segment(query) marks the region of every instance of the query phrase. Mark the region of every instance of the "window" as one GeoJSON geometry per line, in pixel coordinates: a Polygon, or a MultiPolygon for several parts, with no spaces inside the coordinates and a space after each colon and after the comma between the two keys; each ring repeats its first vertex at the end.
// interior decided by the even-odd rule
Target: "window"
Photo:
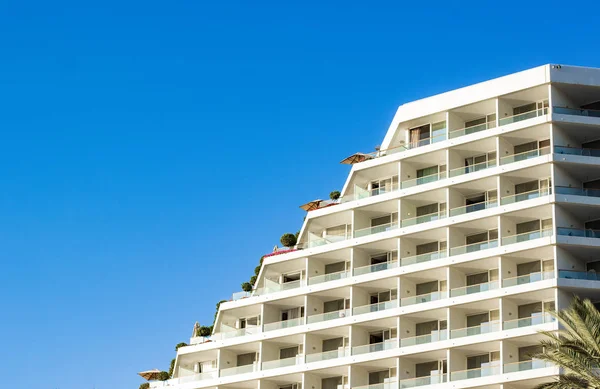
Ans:
{"type": "Polygon", "coordinates": [[[294,347],[289,347],[280,349],[279,355],[279,359],[283,359],[292,358],[296,357],[299,353],[299,347],[297,346],[292,346],[294,347]]]}
{"type": "Polygon", "coordinates": [[[489,278],[489,275],[487,271],[485,272],[479,273],[468,275],[467,274],[466,280],[466,284],[467,286],[476,285],[488,282],[489,278]]]}
{"type": "Polygon", "coordinates": [[[398,176],[396,175],[389,178],[372,181],[370,185],[371,187],[371,196],[377,195],[390,192],[398,188],[398,176]]]}
{"type": "Polygon", "coordinates": [[[243,366],[250,365],[252,364],[258,360],[258,353],[254,352],[251,353],[241,354],[237,356],[237,366],[243,366]]]}
{"type": "Polygon", "coordinates": [[[329,274],[333,273],[342,272],[346,270],[347,262],[341,261],[343,262],[339,262],[331,264],[325,265],[325,274],[329,274]]]}
{"type": "Polygon", "coordinates": [[[439,282],[437,281],[431,281],[429,282],[421,283],[416,285],[416,295],[419,295],[418,296],[431,293],[436,292],[439,290],[439,282]]]}

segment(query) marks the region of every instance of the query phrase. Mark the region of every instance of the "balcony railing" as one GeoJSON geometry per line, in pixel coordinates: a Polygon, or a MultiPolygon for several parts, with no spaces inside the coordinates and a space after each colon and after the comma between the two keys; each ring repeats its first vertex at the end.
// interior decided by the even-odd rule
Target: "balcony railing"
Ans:
{"type": "Polygon", "coordinates": [[[352,388],[354,389],[397,389],[398,387],[398,382],[392,379],[386,382],[380,383],[361,386],[356,386],[352,388]]]}
{"type": "Polygon", "coordinates": [[[232,297],[232,301],[240,300],[241,299],[251,297],[252,293],[250,292],[243,291],[239,292],[233,293],[232,297]]]}
{"type": "Polygon", "coordinates": [[[414,256],[403,258],[401,258],[400,263],[400,267],[401,267],[413,264],[427,262],[439,259],[446,258],[447,254],[447,250],[442,250],[433,252],[421,254],[414,256]]]}
{"type": "Polygon", "coordinates": [[[577,228],[557,227],[557,235],[568,236],[580,237],[593,238],[600,238],[600,230],[586,229],[581,228],[577,228]]]}
{"type": "Polygon", "coordinates": [[[354,276],[372,273],[386,270],[396,268],[398,267],[398,261],[391,261],[389,262],[384,262],[371,265],[354,268],[353,271],[354,276]]]}
{"type": "Polygon", "coordinates": [[[417,387],[421,386],[438,384],[446,382],[448,378],[446,374],[437,374],[439,375],[426,376],[409,379],[404,379],[400,381],[400,389],[405,389],[417,387]]]}
{"type": "Polygon", "coordinates": [[[555,189],[556,194],[571,195],[591,197],[600,197],[600,189],[577,188],[572,187],[556,186],[555,189]]]}
{"type": "Polygon", "coordinates": [[[401,226],[406,227],[420,224],[429,222],[446,218],[446,212],[436,212],[424,215],[423,215],[408,219],[401,220],[401,226]]]}
{"type": "Polygon", "coordinates": [[[327,282],[347,278],[350,274],[350,272],[346,271],[340,271],[342,272],[337,272],[311,277],[308,280],[308,285],[313,285],[327,282]]]}
{"type": "Polygon", "coordinates": [[[451,169],[449,172],[449,177],[454,177],[480,171],[497,166],[496,159],[495,159],[475,164],[458,168],[451,169]]]}
{"type": "Polygon", "coordinates": [[[487,376],[496,375],[500,374],[501,370],[501,365],[498,363],[492,363],[492,364],[478,368],[459,371],[451,372],[451,381],[456,381],[460,380],[478,378],[487,376]]]}
{"type": "Polygon", "coordinates": [[[551,194],[551,188],[542,188],[535,190],[507,196],[501,198],[501,205],[506,205],[537,198],[551,194]]]}
{"type": "Polygon", "coordinates": [[[505,245],[524,242],[541,238],[545,237],[552,236],[554,230],[550,229],[544,229],[540,230],[536,230],[505,237],[502,238],[502,244],[505,245]]]}
{"type": "Polygon", "coordinates": [[[357,315],[361,314],[377,312],[395,308],[399,307],[398,306],[398,300],[392,300],[384,302],[355,307],[352,310],[353,315],[357,315]]]}
{"type": "Polygon", "coordinates": [[[538,359],[529,360],[518,362],[504,364],[503,371],[504,374],[532,370],[541,368],[554,367],[555,365],[549,362],[543,361],[538,359]]]}
{"type": "Polygon", "coordinates": [[[354,236],[355,238],[367,236],[374,234],[393,230],[398,228],[398,222],[392,222],[376,226],[359,229],[354,231],[354,236]]]}
{"type": "Polygon", "coordinates": [[[503,329],[506,330],[525,327],[547,323],[555,321],[554,317],[548,313],[540,313],[533,316],[505,321],[504,321],[503,325],[503,329]]]}
{"type": "Polygon", "coordinates": [[[437,291],[429,293],[415,296],[407,297],[401,299],[401,306],[406,306],[434,301],[446,298],[448,294],[447,291],[437,291]]]}
{"type": "Polygon", "coordinates": [[[346,317],[351,315],[351,311],[348,309],[341,310],[314,315],[307,317],[307,323],[310,324],[326,321],[342,318],[346,317]]]}
{"type": "Polygon", "coordinates": [[[596,117],[600,117],[600,110],[585,109],[571,108],[554,106],[553,108],[553,112],[557,114],[562,114],[580,116],[596,117]]]}
{"type": "Polygon", "coordinates": [[[363,345],[352,347],[352,355],[357,355],[377,352],[387,350],[394,349],[398,347],[397,339],[390,339],[383,342],[373,344],[363,345]]]}
{"type": "Polygon", "coordinates": [[[548,108],[544,108],[542,109],[537,109],[516,115],[505,117],[499,119],[499,125],[502,126],[534,118],[548,114],[548,108]]]}
{"type": "Polygon", "coordinates": [[[554,271],[548,271],[546,272],[535,272],[528,274],[510,278],[503,279],[503,287],[509,287],[519,285],[527,284],[543,280],[550,279],[554,278],[554,271]]]}
{"type": "Polygon", "coordinates": [[[560,270],[558,272],[559,278],[567,279],[586,280],[596,281],[600,281],[600,274],[593,271],[588,271],[586,272],[582,271],[560,270]]]}
{"type": "Polygon", "coordinates": [[[262,370],[266,370],[284,367],[292,366],[303,363],[304,359],[302,355],[296,355],[298,356],[288,358],[269,361],[262,362],[262,370]]]}
{"type": "Polygon", "coordinates": [[[449,138],[451,139],[475,133],[496,127],[496,123],[497,122],[493,121],[463,128],[461,129],[453,130],[449,132],[449,138]]]}
{"type": "Polygon", "coordinates": [[[478,293],[490,290],[496,289],[500,286],[498,281],[491,281],[488,282],[472,285],[456,288],[451,289],[450,294],[451,297],[454,297],[478,293]]]}
{"type": "Polygon", "coordinates": [[[223,377],[235,375],[249,373],[256,371],[258,371],[258,365],[257,363],[253,363],[247,365],[239,366],[223,369],[220,370],[219,375],[221,377],[223,377]]]}
{"type": "Polygon", "coordinates": [[[501,325],[500,321],[492,321],[483,323],[477,326],[473,326],[460,329],[455,329],[450,331],[451,335],[449,336],[453,339],[471,336],[489,333],[498,331],[501,329],[501,325]]]}
{"type": "Polygon", "coordinates": [[[415,142],[411,142],[406,144],[406,148],[407,150],[425,146],[431,144],[443,141],[447,139],[447,133],[446,135],[447,130],[446,128],[442,129],[436,130],[436,132],[444,132],[438,135],[435,135],[429,138],[421,139],[415,142]]]}
{"type": "Polygon", "coordinates": [[[263,295],[282,291],[295,289],[306,286],[306,280],[298,280],[294,281],[286,282],[279,284],[271,283],[267,286],[262,288],[258,288],[255,290],[253,295],[263,295]]]}
{"type": "Polygon", "coordinates": [[[500,165],[510,164],[511,163],[523,161],[530,159],[535,158],[539,156],[546,155],[550,153],[550,147],[543,147],[538,149],[537,149],[515,154],[510,155],[500,158],[500,165]]]}
{"type": "Polygon", "coordinates": [[[477,203],[459,207],[454,208],[450,210],[450,216],[456,216],[464,214],[492,208],[496,207],[498,205],[496,199],[491,201],[485,201],[477,203]]]}
{"type": "Polygon", "coordinates": [[[554,146],[554,152],[558,154],[576,155],[585,156],[600,157],[600,149],[580,148],[575,148],[563,146],[554,146]]]}
{"type": "Polygon", "coordinates": [[[426,344],[447,339],[447,330],[442,330],[438,331],[434,331],[429,334],[406,338],[401,339],[400,342],[401,347],[404,347],[416,345],[426,344]]]}
{"type": "Polygon", "coordinates": [[[199,381],[217,378],[217,370],[214,371],[184,376],[181,376],[177,378],[173,378],[165,381],[151,381],[149,388],[153,389],[156,388],[171,387],[191,382],[199,381]]]}
{"type": "Polygon", "coordinates": [[[306,363],[316,362],[321,361],[335,359],[344,357],[350,355],[348,347],[341,347],[335,350],[318,353],[312,354],[306,354],[306,363]]]}
{"type": "Polygon", "coordinates": [[[304,323],[304,318],[303,317],[281,321],[277,322],[269,323],[264,324],[263,329],[265,332],[268,331],[276,330],[286,328],[290,328],[305,324],[304,323]]]}
{"type": "Polygon", "coordinates": [[[408,180],[401,182],[401,188],[404,189],[433,182],[447,178],[446,177],[446,172],[444,171],[442,172],[436,173],[429,175],[408,180]]]}
{"type": "Polygon", "coordinates": [[[498,246],[498,242],[497,238],[492,240],[478,242],[462,246],[454,247],[450,249],[450,256],[458,255],[475,252],[487,249],[494,248],[498,246]]]}
{"type": "Polygon", "coordinates": [[[345,203],[357,200],[376,196],[397,191],[400,189],[399,183],[394,183],[389,186],[385,186],[369,190],[355,185],[354,193],[343,196],[340,200],[340,203],[345,203]]]}
{"type": "Polygon", "coordinates": [[[251,327],[240,329],[229,331],[221,332],[217,333],[211,337],[214,340],[221,340],[244,336],[256,334],[261,332],[261,327],[255,326],[256,327],[251,327]]]}
{"type": "Polygon", "coordinates": [[[307,242],[298,244],[297,247],[300,248],[308,248],[317,247],[333,243],[344,241],[351,238],[351,234],[349,232],[347,235],[343,235],[335,236],[331,235],[323,238],[314,239],[307,242]]]}

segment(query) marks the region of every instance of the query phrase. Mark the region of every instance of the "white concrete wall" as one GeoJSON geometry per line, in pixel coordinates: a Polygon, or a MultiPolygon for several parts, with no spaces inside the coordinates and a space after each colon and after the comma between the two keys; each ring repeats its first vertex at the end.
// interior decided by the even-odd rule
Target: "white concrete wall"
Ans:
{"type": "Polygon", "coordinates": [[[324,312],[324,304],[322,300],[317,297],[309,295],[307,297],[306,316],[311,316],[321,314],[324,312]]]}
{"type": "Polygon", "coordinates": [[[368,373],[367,369],[361,366],[357,365],[350,365],[350,374],[349,381],[350,387],[356,387],[368,385],[368,373]]]}
{"type": "Polygon", "coordinates": [[[307,262],[307,278],[309,278],[325,274],[325,264],[319,260],[317,259],[308,259],[307,262]]]}
{"type": "Polygon", "coordinates": [[[220,349],[218,355],[218,366],[219,370],[221,369],[225,369],[238,366],[237,365],[237,354],[232,351],[225,349],[220,349]]]}
{"type": "Polygon", "coordinates": [[[321,377],[317,375],[309,373],[304,373],[303,375],[302,388],[305,389],[321,389],[321,377]]]}

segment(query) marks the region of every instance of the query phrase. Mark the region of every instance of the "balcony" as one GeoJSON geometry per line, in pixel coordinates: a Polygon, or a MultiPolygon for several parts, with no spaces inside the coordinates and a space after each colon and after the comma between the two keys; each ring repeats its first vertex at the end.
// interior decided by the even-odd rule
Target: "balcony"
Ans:
{"type": "Polygon", "coordinates": [[[581,271],[559,270],[558,272],[559,278],[567,279],[584,280],[596,281],[600,281],[600,275],[594,271],[589,271],[585,272],[581,271]]]}
{"type": "Polygon", "coordinates": [[[503,325],[503,329],[506,330],[526,327],[553,322],[556,321],[554,317],[548,313],[543,313],[545,314],[541,314],[529,317],[522,318],[506,321],[504,321],[503,325]]]}
{"type": "Polygon", "coordinates": [[[587,229],[577,228],[557,227],[557,234],[563,236],[585,237],[586,238],[600,238],[600,230],[587,229]]]}
{"type": "Polygon", "coordinates": [[[331,281],[343,279],[347,278],[350,274],[351,273],[346,271],[342,271],[312,277],[308,279],[308,285],[314,285],[331,281]]]}
{"type": "Polygon", "coordinates": [[[223,369],[221,369],[219,373],[219,377],[224,377],[254,372],[254,371],[258,371],[258,366],[257,362],[252,364],[244,365],[243,366],[239,366],[223,369]]]}
{"type": "Polygon", "coordinates": [[[427,262],[439,259],[446,258],[447,254],[446,250],[437,251],[423,254],[400,259],[400,267],[407,266],[413,264],[427,262]]]}
{"type": "Polygon", "coordinates": [[[430,334],[401,339],[400,342],[401,347],[404,347],[416,345],[427,344],[438,341],[446,340],[448,335],[448,330],[442,330],[440,331],[434,331],[430,334]]]}
{"type": "Polygon", "coordinates": [[[510,155],[500,158],[500,165],[504,165],[516,162],[519,162],[535,158],[540,156],[550,154],[550,147],[543,147],[538,149],[537,149],[515,154],[510,155]]]}
{"type": "Polygon", "coordinates": [[[456,381],[484,377],[488,376],[497,375],[501,373],[501,366],[498,362],[487,366],[478,368],[459,371],[451,372],[451,381],[456,381]]]}
{"type": "Polygon", "coordinates": [[[338,349],[319,353],[311,354],[306,354],[306,363],[316,362],[334,359],[341,358],[345,357],[350,355],[348,347],[341,347],[338,349]]]}
{"type": "Polygon", "coordinates": [[[401,298],[401,307],[412,305],[424,303],[438,300],[442,299],[447,298],[448,293],[445,291],[438,291],[425,294],[409,297],[401,298]]]}
{"type": "Polygon", "coordinates": [[[393,222],[371,227],[364,228],[360,229],[354,231],[354,237],[357,238],[371,235],[379,233],[393,230],[398,228],[399,224],[398,222],[393,222]]]}
{"type": "Polygon", "coordinates": [[[400,389],[404,389],[417,387],[422,386],[438,384],[442,383],[447,382],[447,374],[440,374],[436,375],[428,376],[414,378],[410,379],[404,379],[400,381],[400,389]]]}
{"type": "Polygon", "coordinates": [[[524,242],[541,238],[545,237],[552,236],[553,232],[552,229],[544,229],[542,230],[537,230],[519,234],[509,236],[502,238],[502,244],[505,245],[524,242]]]}
{"type": "Polygon", "coordinates": [[[392,300],[388,301],[372,304],[352,308],[352,314],[357,315],[382,311],[390,309],[397,308],[398,306],[398,300],[392,300]]]}
{"type": "Polygon", "coordinates": [[[558,154],[576,155],[585,156],[600,157],[600,149],[579,148],[575,148],[562,146],[554,146],[554,152],[558,154]]]}
{"type": "Polygon", "coordinates": [[[499,126],[502,126],[515,123],[526,120],[534,118],[548,114],[548,108],[546,107],[542,109],[537,109],[527,112],[522,113],[520,114],[502,118],[499,119],[499,126]]]}
{"type": "Polygon", "coordinates": [[[413,179],[404,181],[401,182],[401,188],[404,189],[429,183],[438,181],[446,178],[446,172],[444,171],[413,179]]]}
{"type": "Polygon", "coordinates": [[[396,268],[398,267],[398,261],[392,261],[388,262],[384,262],[366,266],[358,267],[353,270],[353,275],[355,276],[372,273],[386,270],[396,268]]]}
{"type": "Polygon", "coordinates": [[[274,282],[270,282],[268,286],[262,288],[258,288],[254,291],[253,295],[257,296],[269,294],[278,292],[283,291],[295,289],[306,286],[306,280],[297,280],[295,281],[286,282],[279,284],[274,282]]]}
{"type": "Polygon", "coordinates": [[[483,323],[477,326],[468,327],[460,329],[455,329],[450,331],[450,335],[451,339],[453,339],[471,336],[489,333],[498,331],[501,329],[501,325],[500,321],[492,321],[483,323]]]}
{"type": "Polygon", "coordinates": [[[352,389],[396,389],[398,388],[398,384],[395,380],[391,380],[386,382],[374,384],[367,385],[355,387],[352,389]]]}
{"type": "Polygon", "coordinates": [[[485,201],[477,203],[467,205],[450,209],[450,215],[451,217],[483,210],[493,208],[498,206],[497,201],[493,200],[494,201],[485,201]]]}
{"type": "Polygon", "coordinates": [[[296,357],[292,357],[283,359],[279,359],[270,361],[266,361],[262,363],[262,370],[267,370],[279,368],[292,366],[303,363],[304,359],[302,355],[297,355],[296,357]]]}
{"type": "Polygon", "coordinates": [[[534,359],[532,360],[504,364],[503,371],[505,374],[532,370],[541,368],[554,367],[555,365],[549,362],[534,359]]]}
{"type": "Polygon", "coordinates": [[[492,281],[488,282],[472,285],[456,288],[451,289],[450,294],[451,297],[455,297],[467,295],[496,289],[500,286],[498,281],[492,281]]]}
{"type": "Polygon", "coordinates": [[[401,226],[406,227],[416,225],[446,218],[446,212],[442,211],[443,212],[436,212],[411,218],[409,219],[405,219],[401,221],[401,226]]]}
{"type": "Polygon", "coordinates": [[[307,323],[310,324],[327,321],[336,319],[346,317],[351,315],[351,311],[348,309],[341,310],[335,311],[309,316],[307,318],[307,323]]]}
{"type": "Polygon", "coordinates": [[[345,203],[361,199],[368,198],[388,193],[396,192],[400,189],[400,185],[397,183],[393,183],[388,186],[384,186],[370,190],[354,185],[354,193],[346,195],[341,198],[339,202],[341,203],[345,203]]]}
{"type": "Polygon", "coordinates": [[[304,324],[304,319],[302,316],[301,318],[291,319],[277,322],[269,323],[264,324],[263,329],[265,332],[270,331],[287,328],[290,328],[302,325],[304,324]]]}
{"type": "Polygon", "coordinates": [[[489,122],[476,125],[467,127],[461,129],[453,130],[449,132],[448,137],[451,139],[483,131],[488,129],[495,128],[495,121],[493,122],[489,122]]]}
{"type": "Polygon", "coordinates": [[[479,242],[457,247],[450,248],[450,256],[458,255],[475,252],[488,249],[498,247],[498,239],[493,239],[491,240],[479,242]]]}
{"type": "Polygon", "coordinates": [[[475,172],[480,171],[497,166],[496,159],[467,166],[452,169],[448,172],[450,177],[455,177],[475,172]]]}
{"type": "Polygon", "coordinates": [[[575,188],[573,187],[556,186],[555,189],[556,194],[571,195],[591,197],[600,197],[600,189],[575,188]]]}
{"type": "Polygon", "coordinates": [[[547,272],[536,272],[511,278],[507,278],[502,281],[503,287],[509,287],[519,285],[527,284],[543,280],[550,279],[554,278],[554,271],[549,271],[547,272]]]}
{"type": "Polygon", "coordinates": [[[383,342],[372,344],[363,345],[352,347],[352,355],[358,355],[377,352],[387,350],[398,348],[397,339],[390,339],[383,342]]]}
{"type": "Polygon", "coordinates": [[[239,329],[232,331],[221,332],[211,336],[211,340],[221,340],[244,336],[256,334],[261,332],[261,327],[249,327],[247,328],[239,329]]]}
{"type": "Polygon", "coordinates": [[[506,205],[537,198],[544,196],[548,196],[551,192],[551,188],[543,188],[535,190],[521,193],[513,195],[507,196],[501,198],[501,205],[506,205]]]}
{"type": "Polygon", "coordinates": [[[580,116],[595,117],[600,117],[600,111],[596,110],[586,109],[580,109],[554,106],[553,109],[553,113],[560,114],[580,116]]]}

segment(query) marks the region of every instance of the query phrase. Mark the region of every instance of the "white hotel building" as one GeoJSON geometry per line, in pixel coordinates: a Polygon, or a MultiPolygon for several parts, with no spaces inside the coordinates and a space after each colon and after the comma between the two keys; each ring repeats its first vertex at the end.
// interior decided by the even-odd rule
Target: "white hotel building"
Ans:
{"type": "Polygon", "coordinates": [[[295,250],[277,252],[265,259],[253,292],[234,295],[232,300],[221,305],[211,338],[193,337],[189,346],[178,349],[173,380],[151,383],[151,387],[173,387],[183,389],[350,389],[459,388],[506,389],[530,388],[557,375],[560,369],[530,357],[539,349],[540,331],[559,328],[547,311],[567,307],[573,294],[600,299],[600,211],[600,69],[553,65],[546,65],[412,102],[400,106],[378,151],[345,159],[353,165],[338,202],[322,202],[317,209],[308,212],[295,250]]]}

